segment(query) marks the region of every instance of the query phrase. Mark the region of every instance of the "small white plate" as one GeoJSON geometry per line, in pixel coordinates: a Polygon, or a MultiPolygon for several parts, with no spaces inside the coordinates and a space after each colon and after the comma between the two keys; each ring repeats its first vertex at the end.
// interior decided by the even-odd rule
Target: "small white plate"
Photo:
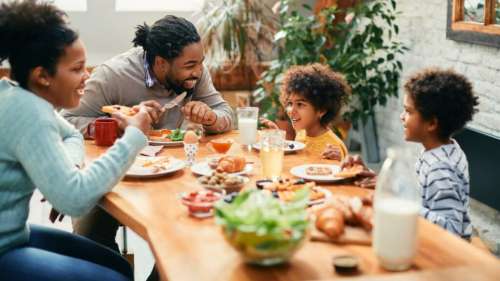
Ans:
{"type": "MultiPolygon", "coordinates": [[[[305,148],[305,144],[301,142],[287,140],[285,146],[284,152],[286,153],[290,153],[302,150],[305,148]]],[[[258,142],[253,145],[253,149],[260,150],[261,146],[259,142],[258,142]]]]}
{"type": "Polygon", "coordinates": [[[143,167],[142,165],[147,161],[153,161],[160,158],[166,157],[167,156],[153,157],[149,157],[139,156],[134,163],[126,173],[125,176],[132,178],[153,178],[162,176],[170,174],[180,170],[185,167],[185,162],[181,160],[171,157],[170,162],[166,165],[165,169],[155,169],[151,167],[143,167]]]}
{"type": "MultiPolygon", "coordinates": [[[[202,162],[198,162],[191,166],[191,171],[195,174],[203,176],[211,176],[214,171],[208,164],[208,162],[204,161],[202,162]]],[[[246,164],[246,165],[242,171],[237,173],[230,173],[230,175],[242,175],[249,174],[252,170],[254,165],[250,164],[246,164]]]]}
{"type": "Polygon", "coordinates": [[[244,186],[250,182],[250,179],[247,177],[238,175],[234,177],[238,177],[241,181],[241,184],[236,185],[227,187],[223,185],[215,185],[203,184],[200,180],[204,177],[200,177],[199,176],[198,181],[204,188],[211,190],[226,190],[227,193],[229,189],[230,190],[241,190],[244,186]]]}
{"type": "Polygon", "coordinates": [[[341,170],[340,166],[331,164],[305,164],[307,165],[302,165],[293,167],[290,171],[291,174],[297,177],[307,180],[309,180],[317,182],[333,182],[342,180],[345,178],[336,177],[335,174],[337,174],[341,170]],[[305,170],[309,167],[327,167],[331,169],[333,174],[329,175],[308,175],[305,170]]]}

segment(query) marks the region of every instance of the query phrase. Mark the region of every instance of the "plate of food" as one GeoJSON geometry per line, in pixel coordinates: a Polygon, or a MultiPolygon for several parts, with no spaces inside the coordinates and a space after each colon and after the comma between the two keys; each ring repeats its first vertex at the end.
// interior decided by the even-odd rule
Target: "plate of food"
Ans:
{"type": "Polygon", "coordinates": [[[332,193],[328,190],[318,186],[313,182],[306,182],[300,178],[299,180],[286,178],[273,181],[269,180],[263,180],[257,181],[257,187],[261,189],[270,191],[273,195],[275,197],[285,202],[289,202],[293,200],[295,196],[297,191],[304,188],[309,188],[309,206],[321,204],[325,203],[327,199],[331,197],[332,193]]]}
{"type": "Polygon", "coordinates": [[[185,162],[179,159],[174,158],[169,156],[149,157],[139,156],[130,168],[126,173],[125,177],[136,178],[151,178],[158,177],[170,174],[184,168],[185,162]]]}
{"type": "MultiPolygon", "coordinates": [[[[291,153],[299,151],[304,149],[305,148],[305,144],[301,142],[296,141],[286,140],[284,146],[284,152],[287,153],[291,153]]],[[[258,141],[257,143],[253,145],[253,148],[260,151],[261,145],[258,141]]]]}
{"type": "Polygon", "coordinates": [[[149,134],[149,144],[152,145],[163,145],[168,147],[169,146],[182,146],[185,133],[185,130],[177,129],[173,130],[165,129],[162,129],[158,130],[151,130],[149,134]]]}
{"type": "Polygon", "coordinates": [[[196,163],[191,167],[191,171],[195,174],[203,176],[211,176],[215,170],[220,173],[225,173],[233,175],[240,175],[249,174],[252,170],[254,166],[250,163],[246,163],[246,159],[241,156],[223,156],[221,157],[215,157],[208,160],[196,163]]]}
{"type": "Polygon", "coordinates": [[[198,178],[199,183],[205,188],[211,190],[217,190],[215,191],[225,190],[227,194],[234,192],[238,192],[251,180],[247,177],[238,175],[234,175],[225,173],[220,173],[215,171],[209,176],[202,176],[198,178]]]}
{"type": "Polygon", "coordinates": [[[307,164],[293,167],[290,171],[291,174],[297,177],[307,180],[319,182],[333,182],[345,179],[344,178],[335,176],[341,171],[340,166],[332,164],[307,164]]]}

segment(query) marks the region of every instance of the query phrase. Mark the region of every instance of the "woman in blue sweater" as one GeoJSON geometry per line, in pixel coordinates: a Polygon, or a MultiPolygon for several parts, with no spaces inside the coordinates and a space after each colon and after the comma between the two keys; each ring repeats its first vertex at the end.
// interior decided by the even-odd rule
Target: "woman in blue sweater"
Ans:
{"type": "Polygon", "coordinates": [[[104,155],[87,167],[82,168],[84,154],[83,139],[79,132],[58,115],[55,109],[76,107],[82,94],[85,81],[89,76],[85,66],[85,49],[77,34],[67,26],[63,13],[52,5],[29,0],[5,3],[0,5],[0,63],[8,58],[11,69],[11,77],[15,82],[0,79],[0,280],[133,280],[132,270],[125,260],[115,253],[84,238],[51,229],[27,225],[30,199],[36,187],[56,210],[68,215],[80,216],[92,208],[102,196],[111,190],[129,168],[138,152],[147,144],[146,135],[151,125],[151,119],[146,108],[142,108],[134,117],[116,116],[125,134],[104,155]]]}

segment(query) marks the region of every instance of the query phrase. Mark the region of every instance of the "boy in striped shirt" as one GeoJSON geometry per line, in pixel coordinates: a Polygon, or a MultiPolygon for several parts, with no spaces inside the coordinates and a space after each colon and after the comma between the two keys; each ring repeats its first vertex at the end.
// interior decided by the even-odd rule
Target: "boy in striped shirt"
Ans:
{"type": "MultiPolygon", "coordinates": [[[[424,149],[416,164],[416,170],[420,187],[422,191],[422,204],[421,215],[428,220],[465,239],[469,240],[472,233],[472,227],[469,215],[469,179],[468,164],[465,154],[452,136],[464,127],[467,122],[471,120],[478,104],[477,98],[473,93],[471,84],[465,77],[450,70],[427,69],[412,75],[405,84],[404,110],[400,116],[403,124],[405,140],[421,143],[424,149]]],[[[377,176],[366,168],[365,178],[361,181],[363,185],[374,186],[377,176]]],[[[343,167],[348,167],[358,163],[364,165],[359,156],[348,156],[343,163],[343,167]]]]}
{"type": "Polygon", "coordinates": [[[450,70],[428,69],[417,73],[408,79],[404,86],[406,93],[404,99],[404,110],[401,116],[404,128],[405,140],[422,143],[424,150],[417,161],[416,168],[419,184],[422,189],[422,204],[421,215],[428,220],[465,239],[470,239],[472,232],[472,227],[469,215],[469,179],[468,164],[465,154],[452,136],[464,127],[466,123],[471,120],[478,104],[470,83],[465,77],[450,70]]]}

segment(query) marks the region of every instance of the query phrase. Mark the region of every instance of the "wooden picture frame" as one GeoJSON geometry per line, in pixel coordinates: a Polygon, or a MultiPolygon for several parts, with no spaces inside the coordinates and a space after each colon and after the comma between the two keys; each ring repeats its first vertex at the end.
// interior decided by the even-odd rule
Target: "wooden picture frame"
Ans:
{"type": "Polygon", "coordinates": [[[500,22],[495,22],[495,10],[496,0],[485,0],[484,15],[484,23],[477,22],[465,21],[464,19],[465,7],[464,9],[465,0],[448,0],[447,31],[446,35],[448,39],[464,42],[484,45],[498,47],[500,46],[500,22]]]}

